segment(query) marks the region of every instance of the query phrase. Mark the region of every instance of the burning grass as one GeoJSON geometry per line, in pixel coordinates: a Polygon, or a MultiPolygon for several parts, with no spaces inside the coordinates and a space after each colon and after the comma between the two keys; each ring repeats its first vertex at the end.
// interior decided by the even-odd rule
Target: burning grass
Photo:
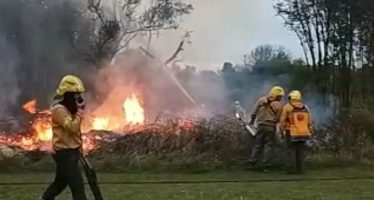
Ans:
{"type": "MultiPolygon", "coordinates": [[[[88,152],[88,156],[99,170],[121,171],[126,170],[160,170],[173,169],[178,170],[182,169],[189,170],[204,170],[228,168],[233,165],[241,164],[247,158],[250,151],[250,137],[239,121],[222,116],[218,116],[209,120],[191,120],[181,119],[177,120],[161,121],[156,124],[150,124],[146,126],[129,126],[126,133],[118,133],[107,131],[95,131],[85,134],[86,146],[89,140],[94,148],[88,152]]],[[[18,155],[22,154],[24,160],[20,163],[16,163],[25,166],[22,168],[33,168],[33,170],[49,170],[51,162],[48,153],[44,153],[38,150],[31,151],[19,151],[18,155]]],[[[17,155],[11,159],[11,166],[17,159],[17,155]]]]}
{"type": "Polygon", "coordinates": [[[151,170],[155,168],[164,169],[197,169],[202,170],[222,168],[227,168],[236,163],[237,164],[244,161],[248,156],[250,144],[250,137],[241,124],[236,120],[220,116],[210,120],[192,121],[182,120],[170,121],[158,124],[150,125],[142,130],[127,134],[118,138],[114,141],[103,141],[100,148],[95,152],[91,156],[97,160],[99,167],[107,167],[111,165],[114,169],[119,169],[124,168],[132,170],[151,170]],[[108,155],[116,161],[112,164],[113,161],[107,159],[108,155]]]}
{"type": "MultiPolygon", "coordinates": [[[[51,151],[50,140],[51,142],[53,133],[52,134],[51,112],[48,110],[42,110],[40,112],[37,108],[37,100],[31,100],[23,105],[22,107],[27,113],[31,114],[32,118],[30,122],[31,126],[28,127],[27,130],[16,133],[11,133],[5,132],[0,128],[0,145],[5,145],[9,147],[17,148],[26,151],[33,151],[37,150],[44,151],[51,151]]],[[[92,130],[126,130],[131,126],[139,127],[143,125],[145,121],[145,114],[139,99],[134,94],[123,101],[123,113],[118,116],[114,115],[94,116],[88,114],[82,124],[82,128],[83,132],[88,132],[92,130]]],[[[89,152],[95,150],[97,147],[96,143],[101,140],[101,136],[90,136],[93,134],[87,134],[82,137],[84,142],[83,147],[84,151],[89,152]]]]}
{"type": "MultiPolygon", "coordinates": [[[[94,131],[84,134],[85,143],[89,158],[99,171],[121,172],[126,171],[185,171],[200,172],[218,169],[225,169],[242,168],[249,155],[253,141],[251,137],[246,131],[241,122],[235,119],[222,116],[217,116],[213,118],[197,120],[187,119],[160,120],[156,123],[144,125],[126,125],[123,132],[101,131],[94,131]]],[[[362,141],[368,141],[357,132],[351,131],[356,129],[347,121],[341,121],[337,118],[332,120],[330,125],[321,130],[317,130],[315,143],[311,142],[307,159],[309,165],[316,167],[327,167],[350,166],[354,164],[372,165],[373,158],[368,153],[373,149],[373,145],[368,145],[362,146],[362,141]],[[351,137],[359,138],[354,143],[350,143],[349,148],[341,147],[345,140],[352,142],[351,137]],[[331,138],[340,138],[340,140],[331,140],[331,138]],[[339,122],[345,125],[338,126],[339,122]]],[[[53,162],[48,153],[40,151],[40,149],[28,150],[22,149],[15,155],[0,161],[1,171],[12,171],[16,169],[22,169],[36,171],[47,171],[53,169],[53,162]]],[[[283,161],[285,149],[280,145],[276,150],[275,162],[283,161]]],[[[7,147],[6,151],[15,151],[12,147],[7,147]]]]}

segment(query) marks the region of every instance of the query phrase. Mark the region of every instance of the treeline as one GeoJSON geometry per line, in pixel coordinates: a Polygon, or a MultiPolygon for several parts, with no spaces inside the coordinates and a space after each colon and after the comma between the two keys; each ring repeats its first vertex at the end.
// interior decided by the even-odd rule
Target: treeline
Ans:
{"type": "Polygon", "coordinates": [[[374,89],[373,82],[374,68],[374,5],[372,0],[277,0],[274,7],[279,16],[283,19],[284,25],[296,34],[299,39],[304,51],[306,63],[309,68],[309,75],[315,91],[321,93],[326,100],[330,94],[337,98],[336,106],[339,108],[350,107],[351,105],[364,104],[371,100],[374,89]]]}
{"type": "Polygon", "coordinates": [[[267,45],[261,46],[244,56],[244,63],[235,66],[230,63],[226,63],[217,74],[222,77],[228,90],[228,99],[232,101],[240,99],[248,99],[248,94],[253,95],[260,88],[264,89],[273,84],[280,84],[289,88],[299,89],[313,97],[318,104],[331,109],[335,114],[352,107],[372,110],[373,106],[374,82],[374,5],[373,0],[277,0],[274,7],[279,17],[283,19],[284,26],[297,35],[305,56],[301,59],[296,59],[291,57],[284,48],[267,45]]]}
{"type": "Polygon", "coordinates": [[[182,84],[198,102],[216,108],[223,112],[229,112],[230,106],[236,101],[240,101],[247,109],[252,106],[258,97],[267,93],[270,88],[275,85],[280,85],[286,88],[286,90],[297,89],[302,90],[309,99],[313,101],[313,104],[318,104],[328,106],[321,101],[319,102],[318,94],[313,94],[312,89],[312,84],[309,80],[309,69],[306,63],[301,59],[293,59],[285,48],[269,45],[263,45],[254,49],[244,56],[244,62],[236,65],[229,62],[223,63],[216,72],[207,70],[199,71],[194,67],[188,65],[184,68],[174,67],[173,71],[182,84]]]}

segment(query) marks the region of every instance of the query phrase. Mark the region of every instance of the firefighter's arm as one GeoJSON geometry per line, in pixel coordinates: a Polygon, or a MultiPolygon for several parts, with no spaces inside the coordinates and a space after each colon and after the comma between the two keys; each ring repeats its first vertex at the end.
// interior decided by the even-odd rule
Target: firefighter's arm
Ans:
{"type": "Polygon", "coordinates": [[[252,110],[251,116],[249,117],[251,117],[250,122],[250,124],[253,124],[254,123],[260,107],[261,103],[261,99],[259,99],[255,104],[253,109],[252,110]]]}
{"type": "Polygon", "coordinates": [[[57,108],[52,111],[52,120],[54,121],[62,127],[67,131],[71,133],[77,133],[80,131],[80,127],[82,119],[82,115],[80,112],[82,111],[79,111],[77,115],[75,117],[71,117],[66,109],[62,108],[57,108]]]}
{"type": "Polygon", "coordinates": [[[280,130],[283,135],[286,130],[286,126],[288,114],[288,110],[286,106],[283,106],[282,111],[280,117],[279,126],[280,124],[280,130]]]}
{"type": "Polygon", "coordinates": [[[309,124],[308,122],[309,129],[312,133],[313,132],[312,119],[312,114],[309,108],[309,107],[306,106],[307,112],[308,110],[309,118],[309,124]]]}
{"type": "Polygon", "coordinates": [[[283,107],[285,106],[281,106],[283,105],[279,102],[276,102],[276,108],[274,109],[275,111],[276,116],[276,120],[279,124],[283,111],[283,107]]]}

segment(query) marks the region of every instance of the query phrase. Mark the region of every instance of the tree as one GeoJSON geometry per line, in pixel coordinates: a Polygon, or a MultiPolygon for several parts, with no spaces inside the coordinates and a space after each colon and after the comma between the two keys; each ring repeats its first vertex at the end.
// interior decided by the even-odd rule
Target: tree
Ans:
{"type": "Polygon", "coordinates": [[[79,38],[86,36],[79,34],[81,31],[76,31],[73,35],[72,39],[73,43],[87,59],[99,66],[102,61],[111,61],[117,53],[127,48],[132,40],[137,37],[148,35],[148,43],[150,43],[153,33],[169,29],[174,29],[178,28],[178,24],[180,17],[190,13],[193,8],[191,4],[184,3],[182,0],[154,0],[150,1],[142,0],[112,0],[112,7],[108,6],[101,0],[87,0],[87,8],[83,14],[87,15],[91,18],[93,26],[89,27],[91,31],[90,32],[91,43],[87,46],[83,47],[79,43],[79,38]]]}
{"type": "Polygon", "coordinates": [[[285,73],[285,72],[291,64],[291,57],[284,47],[280,46],[262,45],[257,47],[248,54],[244,56],[244,65],[250,68],[257,73],[278,75],[285,73]]]}
{"type": "Polygon", "coordinates": [[[345,107],[350,106],[356,97],[353,86],[355,69],[358,59],[362,63],[368,62],[373,48],[370,44],[370,40],[372,33],[371,29],[373,22],[373,17],[374,9],[370,0],[357,1],[339,0],[277,0],[275,7],[278,14],[284,21],[284,25],[292,30],[297,35],[304,50],[305,56],[307,63],[311,60],[311,75],[317,90],[326,96],[332,93],[339,98],[339,104],[345,107]]]}
{"type": "Polygon", "coordinates": [[[279,46],[279,47],[268,45],[263,45],[257,47],[248,54],[244,56],[244,64],[247,66],[256,67],[254,66],[259,66],[264,65],[262,64],[275,60],[279,60],[277,61],[284,60],[290,60],[290,58],[289,54],[285,51],[284,47],[279,46]]]}

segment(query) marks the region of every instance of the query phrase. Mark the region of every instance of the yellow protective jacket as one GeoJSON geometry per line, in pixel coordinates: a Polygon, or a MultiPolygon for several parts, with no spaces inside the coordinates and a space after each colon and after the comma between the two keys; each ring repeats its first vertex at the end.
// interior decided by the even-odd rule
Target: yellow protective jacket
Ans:
{"type": "Polygon", "coordinates": [[[312,118],[311,113],[308,107],[301,102],[302,101],[291,100],[290,102],[283,106],[282,112],[280,120],[280,128],[282,132],[283,133],[289,131],[290,131],[292,124],[291,125],[292,117],[292,116],[294,108],[301,108],[299,109],[305,108],[305,109],[308,113],[309,118],[307,124],[308,122],[308,127],[310,132],[312,129],[312,118]]]}
{"type": "Polygon", "coordinates": [[[57,105],[52,106],[51,110],[52,116],[52,130],[53,134],[52,143],[53,150],[56,151],[67,149],[74,149],[81,148],[82,144],[82,140],[80,128],[82,119],[81,114],[78,112],[77,116],[73,116],[64,106],[60,104],[55,104],[57,105]]]}
{"type": "Polygon", "coordinates": [[[270,97],[269,96],[265,96],[258,99],[253,109],[251,116],[255,118],[258,125],[276,126],[276,125],[279,121],[282,110],[282,105],[280,101],[272,101],[270,97]]]}

